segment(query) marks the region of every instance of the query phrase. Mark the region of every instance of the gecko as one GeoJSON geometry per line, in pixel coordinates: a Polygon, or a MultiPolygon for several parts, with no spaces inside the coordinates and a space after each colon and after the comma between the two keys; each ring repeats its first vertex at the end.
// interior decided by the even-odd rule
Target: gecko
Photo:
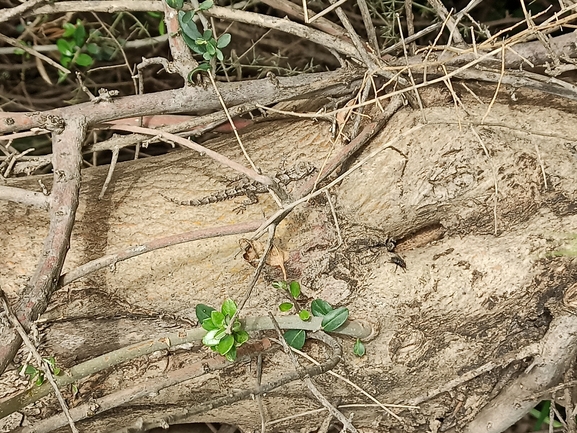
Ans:
{"type": "MultiPolygon", "coordinates": [[[[269,190],[267,186],[254,180],[242,176],[241,178],[234,181],[234,186],[222,190],[198,199],[180,200],[169,197],[163,194],[161,194],[165,199],[179,205],[188,206],[200,206],[228,200],[242,196],[246,196],[248,200],[243,203],[239,206],[239,210],[243,210],[248,205],[254,204],[258,202],[257,194],[267,193],[269,190]]],[[[303,179],[309,176],[316,170],[315,166],[307,162],[301,162],[288,169],[282,170],[276,173],[272,178],[278,185],[287,186],[289,183],[303,179]]]]}

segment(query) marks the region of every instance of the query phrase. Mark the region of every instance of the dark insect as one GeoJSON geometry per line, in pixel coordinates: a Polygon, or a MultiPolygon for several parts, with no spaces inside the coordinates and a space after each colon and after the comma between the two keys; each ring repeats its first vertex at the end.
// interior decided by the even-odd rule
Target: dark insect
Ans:
{"type": "Polygon", "coordinates": [[[403,259],[403,258],[396,254],[392,254],[390,258],[390,262],[394,264],[404,270],[405,272],[407,267],[405,262],[403,259]]]}

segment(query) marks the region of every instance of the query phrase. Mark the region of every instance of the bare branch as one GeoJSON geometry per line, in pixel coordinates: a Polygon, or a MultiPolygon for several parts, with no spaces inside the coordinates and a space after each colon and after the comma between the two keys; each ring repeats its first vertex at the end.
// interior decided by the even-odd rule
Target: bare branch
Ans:
{"type": "MultiPolygon", "coordinates": [[[[45,240],[44,247],[40,261],[33,276],[23,291],[16,312],[18,318],[26,330],[46,309],[50,298],[56,287],[69,246],[71,234],[79,199],[80,183],[81,155],[80,151],[86,130],[86,120],[80,116],[74,117],[70,116],[65,122],[63,118],[53,119],[55,126],[55,130],[53,134],[53,152],[54,182],[51,197],[49,232],[45,240]]],[[[0,337],[0,375],[15,355],[22,342],[20,336],[11,329],[3,328],[0,337]]]]}

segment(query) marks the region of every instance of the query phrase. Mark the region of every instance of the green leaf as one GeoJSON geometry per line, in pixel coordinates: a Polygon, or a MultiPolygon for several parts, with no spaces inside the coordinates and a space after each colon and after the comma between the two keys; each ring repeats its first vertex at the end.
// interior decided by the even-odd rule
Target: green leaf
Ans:
{"type": "Polygon", "coordinates": [[[89,53],[93,55],[97,55],[101,50],[99,46],[97,44],[93,43],[90,43],[86,45],[86,49],[88,52],[89,53]]]}
{"type": "Polygon", "coordinates": [[[26,52],[23,49],[17,48],[13,50],[13,54],[20,55],[22,55],[26,52]]]}
{"type": "Polygon", "coordinates": [[[285,281],[274,281],[272,284],[273,288],[283,290],[287,290],[288,286],[287,282],[285,281]]]}
{"type": "Polygon", "coordinates": [[[206,60],[210,61],[212,58],[212,57],[209,53],[205,52],[203,54],[203,58],[206,60]]]}
{"type": "Polygon", "coordinates": [[[74,41],[76,45],[76,46],[81,47],[83,46],[86,40],[86,30],[82,22],[79,22],[74,32],[74,41]]]}
{"type": "Polygon", "coordinates": [[[195,75],[199,72],[205,71],[209,71],[211,67],[208,63],[203,62],[198,65],[195,69],[188,74],[188,81],[191,82],[193,81],[195,75]]]}
{"type": "Polygon", "coordinates": [[[27,375],[31,376],[36,374],[38,370],[33,366],[29,364],[27,364],[25,369],[24,372],[25,375],[27,375]]]}
{"type": "Polygon", "coordinates": [[[205,48],[202,45],[202,49],[197,45],[195,40],[191,38],[184,33],[180,34],[182,35],[183,39],[189,48],[195,52],[195,53],[200,54],[204,53],[203,49],[205,48]]]}
{"type": "Polygon", "coordinates": [[[237,306],[235,302],[231,299],[226,299],[221,308],[221,309],[222,314],[232,317],[236,312],[237,310],[237,306]]]}
{"type": "Polygon", "coordinates": [[[198,10],[202,10],[201,11],[210,9],[213,5],[214,4],[212,0],[206,0],[201,3],[200,4],[198,10]]]}
{"type": "Polygon", "coordinates": [[[225,316],[222,313],[215,310],[211,312],[211,319],[215,326],[219,327],[223,327],[224,325],[225,316]]]}
{"type": "Polygon", "coordinates": [[[225,33],[218,38],[217,47],[221,49],[226,47],[227,46],[228,46],[231,41],[231,35],[227,33],[225,33]]]}
{"type": "Polygon", "coordinates": [[[217,48],[216,51],[216,56],[219,61],[223,61],[224,58],[221,50],[217,48]]]}
{"type": "Polygon", "coordinates": [[[202,37],[203,40],[208,41],[211,39],[212,39],[212,30],[208,29],[204,31],[202,37]]]}
{"type": "Polygon", "coordinates": [[[37,386],[41,386],[44,382],[45,379],[44,374],[43,372],[39,371],[36,379],[35,384],[37,386]]]}
{"type": "Polygon", "coordinates": [[[187,36],[194,41],[195,40],[201,38],[202,36],[197,27],[196,23],[192,19],[192,15],[193,15],[191,11],[185,13],[179,10],[178,18],[179,16],[179,21],[183,34],[187,36]]]}
{"type": "Polygon", "coordinates": [[[289,285],[289,290],[292,297],[296,299],[298,298],[301,292],[301,290],[299,282],[295,281],[291,281],[291,282],[289,285]]]}
{"type": "Polygon", "coordinates": [[[186,12],[180,11],[178,13],[178,18],[180,23],[187,23],[191,21],[194,15],[194,13],[195,12],[191,11],[186,12]]]}
{"type": "Polygon", "coordinates": [[[235,341],[236,346],[240,346],[249,340],[250,336],[249,335],[246,331],[242,330],[237,332],[233,334],[235,341]]]}
{"type": "Polygon", "coordinates": [[[331,332],[337,329],[344,324],[347,319],[349,315],[349,310],[344,307],[340,307],[336,309],[331,311],[324,316],[322,322],[322,328],[327,332],[331,332]]]}
{"type": "Polygon", "coordinates": [[[158,29],[159,33],[159,35],[163,35],[166,34],[166,29],[164,20],[160,20],[159,23],[158,29]]]}
{"type": "Polygon", "coordinates": [[[203,338],[202,341],[203,344],[210,347],[219,345],[220,339],[216,339],[216,335],[219,331],[219,329],[213,329],[215,330],[208,331],[203,338]]]}
{"type": "MultiPolygon", "coordinates": [[[[58,70],[57,72],[59,78],[57,82],[59,84],[65,81],[67,77],[69,74],[66,73],[62,71],[58,70]]],[[[61,59],[61,64],[65,66],[65,67],[69,64],[71,59],[70,58],[66,58],[68,59],[68,62],[64,63],[63,60],[64,58],[61,59]]]]}
{"type": "MultiPolygon", "coordinates": [[[[60,60],[60,62],[64,67],[68,67],[72,60],[72,58],[67,56],[62,56],[60,60]]],[[[67,75],[66,73],[65,75],[67,75]]]]}
{"type": "Polygon", "coordinates": [[[63,26],[64,32],[62,36],[64,38],[73,36],[76,28],[73,24],[69,23],[64,23],[63,26]]]}
{"type": "Polygon", "coordinates": [[[233,332],[238,332],[242,330],[242,325],[240,321],[239,320],[235,320],[235,321],[231,329],[232,329],[233,332]]]}
{"type": "Polygon", "coordinates": [[[58,367],[54,366],[53,369],[53,374],[57,376],[61,374],[61,369],[58,367]]]}
{"type": "Polygon", "coordinates": [[[284,302],[286,303],[281,303],[279,306],[279,310],[282,312],[286,312],[292,309],[293,308],[293,304],[289,302],[284,302]]]}
{"type": "Polygon", "coordinates": [[[87,54],[83,53],[81,53],[81,54],[77,56],[75,61],[77,65],[85,67],[92,65],[93,61],[92,57],[87,54]]]}
{"type": "Polygon", "coordinates": [[[353,348],[353,352],[356,356],[361,357],[365,355],[365,348],[363,343],[357,338],[353,348]]]}
{"type": "Polygon", "coordinates": [[[216,45],[213,43],[216,41],[212,40],[208,40],[206,44],[206,53],[210,55],[212,57],[214,57],[216,53],[216,45]]]}
{"type": "Polygon", "coordinates": [[[210,318],[205,320],[202,323],[202,328],[208,331],[214,330],[215,329],[219,329],[219,327],[215,325],[211,319],[210,318]]]}
{"type": "Polygon", "coordinates": [[[287,343],[292,347],[298,350],[300,350],[304,345],[306,337],[306,334],[304,330],[287,330],[283,336],[287,343]]]}
{"type": "Polygon", "coordinates": [[[312,314],[316,317],[320,317],[324,316],[328,313],[333,309],[331,305],[327,302],[321,299],[316,299],[312,301],[311,306],[311,310],[312,314]]]}
{"type": "Polygon", "coordinates": [[[72,57],[74,53],[74,48],[67,40],[63,39],[58,39],[56,43],[58,50],[63,56],[72,57]]]}
{"type": "Polygon", "coordinates": [[[197,304],[195,308],[195,313],[197,318],[200,323],[203,323],[205,320],[210,318],[211,316],[212,311],[215,311],[215,309],[211,307],[204,304],[197,304]]]}
{"type": "Polygon", "coordinates": [[[166,0],[167,5],[172,8],[175,9],[179,10],[182,9],[184,1],[182,0],[166,0]]]}
{"type": "Polygon", "coordinates": [[[225,357],[228,361],[233,362],[235,361],[237,356],[237,352],[236,347],[233,346],[230,350],[230,351],[225,354],[225,357]]]}
{"type": "Polygon", "coordinates": [[[304,321],[306,321],[310,320],[311,316],[311,314],[306,310],[301,310],[299,313],[299,318],[304,321]]]}
{"type": "Polygon", "coordinates": [[[233,347],[235,343],[235,340],[233,336],[229,334],[225,336],[225,337],[221,339],[217,347],[218,352],[222,355],[224,355],[230,351],[233,347]]]}

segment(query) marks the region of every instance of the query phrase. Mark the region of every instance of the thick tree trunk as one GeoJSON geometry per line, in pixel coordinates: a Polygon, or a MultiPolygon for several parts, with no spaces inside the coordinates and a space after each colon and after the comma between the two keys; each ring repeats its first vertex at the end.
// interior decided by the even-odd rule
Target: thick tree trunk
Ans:
{"type": "MultiPolygon", "coordinates": [[[[338,230],[325,194],[296,208],[277,228],[275,244],[289,253],[286,265],[289,278],[302,282],[304,299],[320,298],[350,310],[351,319],[364,318],[379,328],[379,334],[366,345],[367,355],[359,359],[352,354],[353,340],[342,338],[343,360],[334,369],[383,403],[419,405],[419,409],[394,409],[403,422],[372,406],[341,409],[363,431],[387,431],[388,427],[412,432],[466,426],[481,408],[524,376],[551,324],[575,311],[565,293],[577,280],[575,260],[577,157],[574,109],[547,109],[520,104],[486,106],[466,101],[467,113],[449,106],[416,112],[402,108],[355,161],[367,161],[328,192],[338,219],[338,230]],[[389,238],[397,241],[396,251],[406,264],[406,271],[384,245],[389,238]]],[[[132,343],[190,327],[197,302],[217,306],[228,297],[240,301],[255,271],[239,254],[239,240],[250,233],[180,244],[134,257],[80,279],[55,294],[51,309],[42,317],[42,354],[56,356],[59,365],[65,368],[132,343]]],[[[85,170],[79,210],[65,272],[87,262],[159,238],[193,230],[261,220],[279,209],[268,194],[240,215],[232,211],[243,198],[199,206],[181,206],[165,200],[161,194],[180,200],[200,197],[225,188],[231,172],[193,152],[181,151],[160,157],[119,164],[104,199],[98,198],[108,167],[85,170]]],[[[195,406],[256,385],[254,360],[189,380],[77,423],[91,431],[133,431],[170,424],[206,421],[237,424],[246,432],[261,427],[258,403],[253,398],[196,415],[195,406]]],[[[266,175],[305,161],[319,167],[334,151],[328,124],[308,120],[258,125],[242,136],[249,154],[266,175]]],[[[13,300],[35,267],[48,224],[46,213],[3,202],[0,209],[2,220],[0,284],[13,300]]],[[[212,352],[194,345],[193,350],[161,351],[95,374],[79,384],[76,405],[149,380],[155,382],[179,367],[214,358],[212,352]]],[[[321,406],[299,380],[267,393],[262,400],[267,422],[321,406]]],[[[241,316],[265,316],[285,300],[280,292],[270,282],[283,278],[278,268],[266,267],[241,316]]],[[[314,379],[332,404],[372,403],[367,397],[327,373],[314,379]]],[[[295,369],[286,355],[279,351],[263,356],[263,385],[295,369]]],[[[270,425],[269,431],[304,431],[318,427],[325,415],[313,414],[270,425]]],[[[52,398],[23,411],[31,424],[60,410],[52,398]]],[[[244,161],[235,139],[228,137],[211,142],[210,147],[236,160],[244,161]]],[[[575,346],[549,362],[559,361],[542,389],[557,383],[575,346]]],[[[322,344],[312,339],[304,349],[321,363],[331,354],[322,344]]],[[[16,388],[16,374],[13,370],[1,378],[8,392],[16,388]]],[[[11,180],[9,185],[34,187],[35,179],[11,180]]],[[[289,192],[296,192],[306,179],[288,185],[289,192]]]]}

